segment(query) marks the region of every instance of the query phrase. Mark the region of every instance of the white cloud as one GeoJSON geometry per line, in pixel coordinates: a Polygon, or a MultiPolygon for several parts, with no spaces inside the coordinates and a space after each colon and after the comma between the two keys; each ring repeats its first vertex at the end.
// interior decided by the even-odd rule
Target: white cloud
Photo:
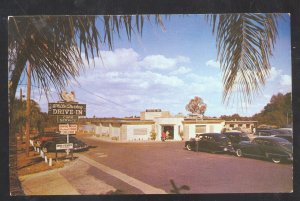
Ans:
{"type": "Polygon", "coordinates": [[[187,67],[182,66],[177,69],[171,72],[170,73],[170,74],[175,75],[185,74],[191,72],[192,69],[187,67]]]}
{"type": "Polygon", "coordinates": [[[289,75],[281,75],[280,78],[280,84],[283,86],[291,86],[291,76],[289,75]]]}
{"type": "Polygon", "coordinates": [[[220,62],[218,61],[212,60],[210,60],[206,62],[206,65],[214,68],[220,68],[220,62]]]}
{"type": "Polygon", "coordinates": [[[181,56],[179,56],[175,58],[168,58],[163,55],[148,55],[150,56],[146,56],[143,60],[139,62],[139,64],[142,68],[151,69],[168,70],[177,68],[177,65],[181,63],[187,63],[191,60],[187,57],[181,56]]]}
{"type": "Polygon", "coordinates": [[[280,69],[274,68],[276,67],[271,67],[270,74],[269,73],[269,78],[267,78],[271,81],[275,80],[282,72],[282,70],[280,69]]]}

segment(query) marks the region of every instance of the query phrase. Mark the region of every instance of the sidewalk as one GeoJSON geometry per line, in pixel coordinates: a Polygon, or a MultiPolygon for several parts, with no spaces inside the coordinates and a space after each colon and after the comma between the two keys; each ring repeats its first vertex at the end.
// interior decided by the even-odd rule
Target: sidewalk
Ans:
{"type": "Polygon", "coordinates": [[[107,184],[100,180],[95,179],[91,176],[86,174],[86,172],[91,166],[83,163],[80,159],[76,159],[76,161],[72,161],[67,164],[63,168],[51,170],[39,173],[23,176],[19,177],[25,194],[28,195],[69,195],[92,194],[107,194],[116,190],[115,188],[107,184]]]}
{"type": "Polygon", "coordinates": [[[62,168],[24,176],[20,177],[21,184],[26,195],[93,195],[116,194],[167,194],[164,190],[154,187],[121,172],[113,169],[85,156],[81,154],[76,155],[77,159],[68,163],[62,168]]]}

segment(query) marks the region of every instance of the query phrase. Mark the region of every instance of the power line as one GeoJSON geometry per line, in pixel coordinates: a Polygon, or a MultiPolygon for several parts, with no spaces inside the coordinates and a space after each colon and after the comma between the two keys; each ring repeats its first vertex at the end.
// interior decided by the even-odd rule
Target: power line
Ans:
{"type": "MultiPolygon", "coordinates": [[[[76,98],[78,101],[81,101],[89,104],[98,106],[103,107],[105,106],[103,105],[99,105],[101,104],[91,102],[84,100],[83,100],[76,98]]],[[[58,93],[56,91],[48,90],[49,93],[58,93]]],[[[34,85],[30,85],[35,88],[40,88],[38,89],[42,88],[34,85]]],[[[25,85],[25,86],[28,84],[18,84],[21,85],[25,85]]],[[[35,98],[35,95],[34,96],[35,98]]]]}
{"type": "Polygon", "coordinates": [[[78,88],[80,89],[95,96],[100,98],[106,101],[121,107],[124,108],[126,107],[120,104],[105,98],[96,94],[85,89],[81,87],[78,88]]]}

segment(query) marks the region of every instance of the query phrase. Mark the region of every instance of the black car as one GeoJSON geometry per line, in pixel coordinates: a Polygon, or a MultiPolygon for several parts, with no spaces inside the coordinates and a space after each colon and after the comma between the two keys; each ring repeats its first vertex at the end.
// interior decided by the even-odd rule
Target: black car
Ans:
{"type": "Polygon", "coordinates": [[[229,139],[224,135],[219,133],[206,133],[202,134],[198,134],[197,133],[196,138],[192,138],[188,141],[185,142],[185,146],[187,150],[202,151],[208,151],[213,153],[220,152],[234,152],[234,150],[229,139]]]}
{"type": "Polygon", "coordinates": [[[231,142],[234,149],[236,149],[237,144],[238,144],[242,141],[250,141],[250,139],[247,135],[246,133],[240,132],[226,132],[222,134],[226,135],[225,136],[229,138],[231,142]]]}
{"type": "Polygon", "coordinates": [[[273,137],[277,137],[285,139],[292,143],[293,143],[293,135],[289,134],[276,134],[278,135],[274,135],[273,137]]]}
{"type": "MultiPolygon", "coordinates": [[[[65,136],[61,136],[52,139],[48,141],[44,141],[41,145],[42,150],[45,152],[55,152],[56,150],[56,144],[66,144],[67,142],[67,137],[65,136]]],[[[73,143],[73,151],[83,151],[88,149],[88,145],[80,140],[72,136],[69,136],[69,143],[73,143]]]]}
{"type": "Polygon", "coordinates": [[[293,153],[292,148],[293,150],[292,144],[287,140],[281,138],[265,136],[266,137],[257,137],[255,138],[250,142],[243,141],[238,144],[236,148],[236,154],[238,157],[245,156],[252,156],[262,158],[270,159],[275,163],[279,163],[283,161],[292,161],[293,159],[293,153]]]}
{"type": "Polygon", "coordinates": [[[273,129],[257,129],[255,133],[255,135],[260,136],[271,136],[279,134],[279,132],[277,130],[273,129]]]}

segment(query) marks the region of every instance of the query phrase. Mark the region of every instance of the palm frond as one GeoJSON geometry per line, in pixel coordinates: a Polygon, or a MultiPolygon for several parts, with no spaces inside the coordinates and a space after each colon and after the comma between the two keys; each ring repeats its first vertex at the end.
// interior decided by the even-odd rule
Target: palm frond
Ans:
{"type": "Polygon", "coordinates": [[[224,87],[223,94],[223,102],[228,103],[237,98],[239,103],[251,103],[255,95],[261,91],[261,87],[265,84],[266,80],[269,76],[271,67],[269,62],[269,58],[272,54],[277,35],[277,19],[280,14],[254,14],[247,13],[243,14],[232,14],[206,15],[207,19],[211,22],[213,33],[216,33],[216,41],[218,53],[217,58],[220,62],[223,73],[223,83],[224,87]]]}

